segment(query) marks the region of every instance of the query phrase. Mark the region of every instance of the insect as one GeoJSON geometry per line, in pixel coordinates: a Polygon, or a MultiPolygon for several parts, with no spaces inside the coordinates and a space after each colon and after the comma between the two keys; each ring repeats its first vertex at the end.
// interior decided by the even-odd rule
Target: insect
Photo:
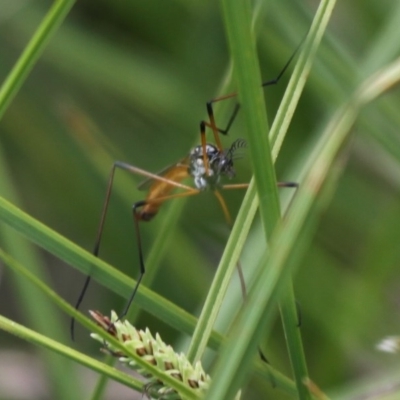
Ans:
{"type": "MultiPolygon", "coordinates": [[[[126,315],[135,296],[145,273],[145,266],[139,224],[143,221],[151,221],[157,214],[162,204],[169,200],[196,195],[206,190],[212,190],[220,204],[226,220],[231,227],[232,219],[224,199],[221,193],[222,190],[245,189],[250,185],[246,183],[223,183],[224,179],[232,180],[235,176],[234,161],[239,155],[238,151],[246,147],[246,142],[242,139],[235,140],[228,148],[224,148],[221,141],[220,135],[227,135],[240,109],[240,104],[236,103],[225,129],[217,127],[214,115],[213,104],[220,101],[236,97],[238,93],[231,93],[208,101],[206,105],[208,120],[200,121],[200,144],[191,149],[188,155],[178,162],[155,174],[121,161],[114,162],[110,173],[103,207],[94,247],[93,254],[98,256],[115,173],[117,169],[122,170],[145,177],[147,179],[137,188],[147,190],[147,197],[133,204],[132,211],[139,256],[139,276],[125,307],[119,318],[126,315]],[[206,128],[211,129],[214,139],[214,143],[207,143],[206,138],[206,128]],[[182,183],[186,179],[191,179],[192,186],[182,183]]],[[[277,77],[262,84],[262,87],[271,86],[277,84],[298,51],[298,47],[291,56],[277,77]]],[[[75,308],[78,309],[83,299],[92,277],[88,274],[78,299],[75,308]]],[[[238,270],[243,296],[246,297],[246,288],[240,264],[238,264],[238,270]]],[[[289,182],[279,182],[278,187],[297,187],[297,183],[289,182]]],[[[70,327],[72,340],[74,338],[74,329],[75,321],[72,317],[70,327]]]]}

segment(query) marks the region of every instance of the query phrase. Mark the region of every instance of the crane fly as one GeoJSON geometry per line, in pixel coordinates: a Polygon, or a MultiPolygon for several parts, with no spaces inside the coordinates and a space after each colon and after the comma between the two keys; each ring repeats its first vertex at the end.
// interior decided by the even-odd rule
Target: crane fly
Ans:
{"type": "MultiPolygon", "coordinates": [[[[93,252],[96,257],[98,256],[115,173],[117,169],[145,177],[145,181],[137,189],[147,190],[147,195],[144,199],[134,203],[132,207],[132,211],[138,249],[140,271],[135,285],[124,309],[118,319],[122,318],[127,314],[145,273],[145,267],[140,230],[140,222],[151,221],[157,214],[162,204],[169,200],[196,195],[206,190],[213,191],[221,207],[228,225],[232,227],[232,219],[225,201],[220,190],[248,189],[249,183],[239,183],[227,184],[222,182],[223,178],[231,179],[235,177],[234,161],[239,155],[238,151],[246,147],[245,139],[236,139],[228,148],[224,148],[221,141],[220,135],[227,135],[240,109],[240,104],[236,103],[225,129],[217,127],[214,115],[213,104],[220,101],[236,97],[238,93],[234,92],[213,99],[206,103],[208,121],[204,120],[200,122],[200,144],[191,149],[188,155],[178,162],[155,174],[122,161],[115,161],[111,169],[93,252]],[[206,131],[207,127],[212,131],[215,143],[207,143],[206,138],[206,131]],[[182,183],[186,179],[192,179],[192,186],[182,183]]],[[[276,78],[262,83],[262,87],[276,85],[287,69],[298,50],[300,45],[291,56],[276,78]]],[[[88,275],[78,298],[75,308],[78,310],[90,283],[92,277],[88,275]]],[[[246,288],[240,262],[237,267],[239,275],[243,297],[246,298],[246,288]]],[[[297,183],[291,182],[277,182],[278,187],[298,187],[297,183]]],[[[74,340],[74,333],[75,319],[71,318],[71,338],[74,340]]],[[[267,362],[266,358],[260,353],[261,358],[267,362]]]]}

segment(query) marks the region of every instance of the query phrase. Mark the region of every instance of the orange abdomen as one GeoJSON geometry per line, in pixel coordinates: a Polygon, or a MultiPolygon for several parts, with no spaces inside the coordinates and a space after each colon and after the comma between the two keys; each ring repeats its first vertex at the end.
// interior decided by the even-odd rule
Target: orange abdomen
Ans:
{"type": "Polygon", "coordinates": [[[171,181],[171,183],[159,180],[155,180],[150,187],[148,194],[146,198],[145,203],[141,209],[137,212],[137,216],[139,220],[146,221],[150,221],[157,213],[160,207],[164,201],[168,200],[168,196],[170,196],[172,191],[175,187],[172,182],[180,183],[184,179],[189,176],[188,169],[187,165],[177,165],[166,172],[162,177],[171,181]]]}

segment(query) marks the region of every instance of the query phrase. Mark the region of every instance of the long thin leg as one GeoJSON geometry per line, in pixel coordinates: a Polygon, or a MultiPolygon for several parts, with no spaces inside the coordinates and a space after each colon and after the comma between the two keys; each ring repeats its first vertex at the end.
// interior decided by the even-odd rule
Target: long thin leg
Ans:
{"type": "MultiPolygon", "coordinates": [[[[89,285],[91,280],[91,276],[89,275],[88,275],[85,280],[84,284],[82,288],[75,306],[75,309],[78,310],[81,303],[82,302],[89,285]]],[[[72,341],[76,340],[75,339],[75,317],[72,317],[70,323],[70,333],[72,341]]]]}
{"type": "MultiPolygon", "coordinates": [[[[137,240],[139,259],[139,268],[140,266],[139,276],[137,280],[134,288],[127,302],[125,307],[120,315],[119,314],[118,320],[119,320],[126,316],[137,292],[143,277],[146,271],[145,268],[142,243],[140,231],[140,216],[137,210],[141,207],[147,205],[153,201],[144,201],[136,202],[132,207],[132,211],[133,217],[137,240]]],[[[171,195],[158,198],[152,202],[163,202],[171,199],[185,197],[198,194],[200,191],[194,189],[187,192],[178,193],[171,195]]]]}
{"type": "MultiPolygon", "coordinates": [[[[93,254],[97,257],[99,252],[99,248],[101,240],[104,224],[109,202],[113,183],[115,171],[118,165],[117,162],[113,164],[110,174],[108,182],[106,194],[100,219],[100,221],[96,236],[95,245],[94,244],[93,254]]],[[[89,274],[86,279],[82,288],[75,306],[75,309],[78,310],[82,302],[88,288],[91,280],[91,276],[89,274]]],[[[70,332],[72,340],[74,340],[75,324],[75,317],[71,317],[70,332]]]]}
{"type": "MultiPolygon", "coordinates": [[[[106,194],[101,214],[99,226],[97,231],[93,254],[97,257],[99,253],[100,245],[105,221],[113,184],[115,172],[117,168],[127,171],[131,173],[140,175],[162,182],[167,183],[174,187],[186,190],[187,195],[191,194],[194,190],[195,194],[199,192],[189,186],[168,179],[120,161],[115,161],[112,167],[108,181],[106,194]]],[[[88,275],[85,280],[84,284],[82,288],[74,309],[78,310],[88,289],[91,279],[91,275],[88,275]]],[[[71,317],[70,329],[71,339],[74,340],[75,324],[75,318],[71,317]]],[[[167,195],[167,198],[158,199],[158,201],[163,201],[172,197],[167,195]]],[[[180,193],[172,196],[175,197],[181,197],[184,195],[180,193]]]]}
{"type": "MultiPolygon", "coordinates": [[[[200,121],[200,133],[202,150],[203,160],[203,164],[205,168],[206,172],[206,175],[209,176],[209,161],[206,152],[206,144],[207,146],[206,139],[206,131],[205,126],[206,126],[204,121],[200,121]]],[[[221,152],[223,150],[218,146],[222,146],[219,140],[219,136],[217,134],[216,138],[218,138],[218,143],[216,142],[218,147],[221,152]]]]}
{"type": "MultiPolygon", "coordinates": [[[[240,104],[236,103],[227,124],[225,129],[218,128],[215,122],[215,118],[213,110],[213,104],[220,101],[235,97],[237,96],[237,91],[232,93],[215,98],[210,101],[206,103],[207,113],[209,118],[209,122],[204,121],[205,125],[212,129],[215,137],[220,133],[226,135],[227,135],[240,109],[240,104]]],[[[286,63],[283,68],[276,77],[268,81],[262,83],[261,86],[264,87],[270,86],[278,84],[278,83],[288,68],[301,46],[303,42],[303,40],[290,57],[286,63]]],[[[217,146],[220,139],[216,140],[217,146]]]]}
{"type": "MultiPolygon", "coordinates": [[[[247,189],[249,185],[248,183],[240,183],[238,184],[227,184],[222,186],[222,189],[226,190],[239,189],[247,189]]],[[[294,182],[277,182],[277,186],[280,187],[296,188],[298,187],[298,183],[294,182]]]]}
{"type": "Polygon", "coordinates": [[[122,313],[118,318],[118,320],[124,317],[127,313],[134,298],[139,287],[143,277],[145,273],[145,268],[143,252],[141,236],[139,226],[139,215],[137,211],[138,208],[142,207],[147,204],[146,201],[142,201],[135,203],[132,207],[132,211],[134,223],[136,234],[139,258],[139,268],[140,266],[139,276],[137,280],[134,288],[122,313]]]}
{"type": "Polygon", "coordinates": [[[299,184],[296,182],[278,182],[277,185],[279,187],[296,188],[298,188],[299,184]]]}

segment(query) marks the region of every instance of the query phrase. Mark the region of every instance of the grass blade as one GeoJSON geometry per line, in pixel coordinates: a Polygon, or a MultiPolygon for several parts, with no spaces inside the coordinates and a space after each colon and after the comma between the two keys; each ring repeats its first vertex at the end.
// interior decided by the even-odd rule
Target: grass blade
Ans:
{"type": "MultiPolygon", "coordinates": [[[[30,240],[84,273],[89,274],[105,286],[127,298],[128,298],[135,281],[103,261],[71,242],[67,239],[31,217],[4,199],[0,197],[0,219],[24,235],[30,240]]],[[[140,305],[147,311],[153,314],[178,329],[190,334],[193,330],[196,319],[191,315],[167,300],[146,288],[141,286],[135,300],[140,305]]],[[[218,334],[213,340],[215,346],[222,337],[218,334]],[[214,340],[219,336],[219,340],[214,340]]]]}
{"type": "Polygon", "coordinates": [[[43,20],[36,32],[32,37],[16,64],[8,76],[0,89],[0,120],[9,104],[22,85],[29,73],[40,56],[51,37],[56,31],[74,4],[75,0],[59,0],[54,2],[52,6],[43,20]]]}
{"type": "MultiPolygon", "coordinates": [[[[238,82],[239,94],[244,113],[247,117],[247,127],[256,183],[260,202],[260,209],[266,237],[270,237],[280,217],[280,212],[277,194],[275,175],[269,146],[263,131],[267,125],[259,84],[261,80],[257,60],[255,54],[254,41],[251,35],[251,27],[249,5],[244,5],[241,9],[236,2],[235,6],[228,2],[223,2],[227,29],[238,82]],[[247,19],[243,17],[247,15],[247,19]]],[[[306,399],[310,397],[302,382],[303,377],[308,375],[299,330],[294,328],[297,324],[297,310],[291,281],[288,285],[287,293],[285,300],[281,305],[282,318],[288,343],[289,352],[300,397],[306,399]]],[[[335,2],[322,2],[316,17],[308,39],[304,45],[305,49],[300,57],[292,82],[285,95],[289,98],[294,88],[299,88],[293,102],[296,103],[302,90],[302,85],[293,86],[297,76],[302,70],[307,74],[310,68],[311,62],[331,14],[335,2]]],[[[277,116],[276,126],[282,127],[282,133],[286,132],[288,124],[295,109],[282,107],[277,116]],[[288,116],[287,122],[285,122],[286,113],[288,116]]],[[[274,131],[273,139],[277,142],[277,148],[280,148],[284,135],[274,131]]],[[[285,100],[285,104],[291,104],[285,100]]]]}
{"type": "Polygon", "coordinates": [[[325,204],[331,194],[328,189],[332,190],[328,179],[330,171],[340,151],[350,134],[350,130],[359,114],[361,108],[392,87],[400,83],[400,59],[367,80],[347,103],[334,115],[315,149],[314,154],[310,161],[311,168],[293,203],[287,218],[274,235],[271,245],[271,252],[269,256],[265,255],[258,269],[258,278],[229,341],[222,355],[213,379],[219,384],[211,387],[207,398],[230,398],[238,389],[246,373],[244,366],[250,361],[254,353],[258,342],[266,324],[270,324],[273,314],[273,305],[284,291],[286,285],[295,269],[299,264],[303,255],[311,240],[321,209],[325,204]],[[244,329],[253,331],[250,336],[242,334],[244,329]]]}
{"type": "Polygon", "coordinates": [[[144,384],[131,376],[106,365],[73,349],[36,332],[25,327],[0,315],[0,329],[10,333],[36,345],[50,350],[54,352],[77,362],[93,370],[103,374],[107,374],[111,378],[135,390],[141,391],[144,384]]]}
{"type": "MultiPolygon", "coordinates": [[[[81,323],[91,331],[96,333],[103,337],[111,344],[131,358],[141,367],[148,371],[148,373],[161,380],[169,386],[183,394],[189,399],[195,399],[199,397],[188,387],[170,375],[164,372],[145,360],[135,352],[132,352],[112,336],[108,334],[100,327],[76,310],[59,296],[38,278],[33,275],[30,271],[0,249],[0,259],[13,270],[26,278],[52,300],[59,307],[70,315],[72,315],[81,323]]],[[[77,361],[89,367],[94,368],[93,363],[87,362],[88,358],[80,353],[23,327],[19,325],[17,330],[11,330],[10,333],[19,334],[25,339],[49,348],[77,361]]],[[[9,330],[9,326],[14,324],[7,324],[5,318],[3,328],[9,330]]],[[[102,372],[111,368],[103,364],[104,368],[102,372]]]]}

